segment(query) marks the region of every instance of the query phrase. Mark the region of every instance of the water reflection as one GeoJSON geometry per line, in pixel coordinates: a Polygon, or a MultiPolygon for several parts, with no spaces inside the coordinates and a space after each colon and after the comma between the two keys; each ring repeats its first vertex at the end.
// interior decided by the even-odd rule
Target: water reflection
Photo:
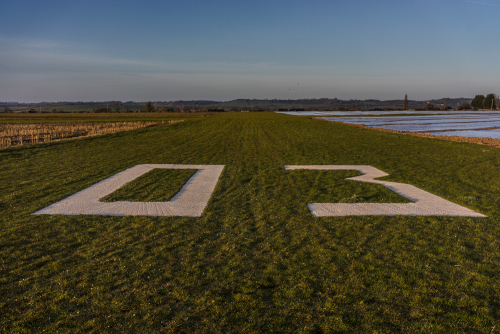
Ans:
{"type": "MultiPolygon", "coordinates": [[[[500,140],[500,112],[482,111],[477,112],[438,114],[440,112],[433,112],[437,114],[398,116],[389,116],[396,112],[385,112],[384,116],[366,117],[354,116],[346,117],[344,112],[335,112],[342,113],[343,117],[317,117],[320,119],[351,124],[364,125],[370,127],[397,131],[427,133],[435,135],[472,137],[488,137],[500,140]],[[499,129],[487,130],[489,128],[499,128],[499,129]],[[446,130],[454,130],[449,132],[446,130]]],[[[314,113],[324,113],[322,112],[311,112],[314,113]]],[[[384,112],[376,112],[380,114],[384,112]]]]}
{"type": "Polygon", "coordinates": [[[341,116],[382,115],[443,115],[478,114],[500,114],[496,111],[432,111],[366,111],[280,111],[275,113],[292,115],[297,116],[341,116]]]}

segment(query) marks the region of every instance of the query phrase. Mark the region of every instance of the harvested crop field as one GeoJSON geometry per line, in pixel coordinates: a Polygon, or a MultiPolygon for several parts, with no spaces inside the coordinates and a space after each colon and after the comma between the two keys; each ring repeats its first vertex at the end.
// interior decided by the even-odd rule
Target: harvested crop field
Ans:
{"type": "Polygon", "coordinates": [[[170,124],[180,122],[179,120],[173,120],[171,121],[143,121],[121,122],[74,122],[52,123],[0,123],[0,147],[6,147],[18,145],[43,143],[55,140],[65,139],[97,135],[137,129],[170,124]]]}
{"type": "MultiPolygon", "coordinates": [[[[0,313],[0,332],[97,333],[250,333],[287,332],[312,333],[389,333],[412,332],[435,333],[489,333],[500,324],[500,182],[500,150],[479,145],[403,135],[276,113],[226,113],[208,117],[187,119],[180,123],[67,140],[0,149],[0,313]],[[201,216],[121,216],[82,214],[32,214],[96,185],[139,165],[170,167],[224,166],[201,216]],[[411,186],[487,217],[471,217],[407,215],[314,216],[310,203],[340,203],[371,207],[379,203],[403,205],[413,201],[386,186],[391,182],[411,186]],[[378,170],[379,184],[356,181],[368,165],[378,170]],[[344,166],[338,171],[317,166],[344,166]],[[312,169],[293,169],[289,166],[307,166],[312,169]]],[[[194,170],[155,169],[126,184],[97,203],[113,204],[117,202],[146,203],[168,202],[198,172],[194,170]]]]}

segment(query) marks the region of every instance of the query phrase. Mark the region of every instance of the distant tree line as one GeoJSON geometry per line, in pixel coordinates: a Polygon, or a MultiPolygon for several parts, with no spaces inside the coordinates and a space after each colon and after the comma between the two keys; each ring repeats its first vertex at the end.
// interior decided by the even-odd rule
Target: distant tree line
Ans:
{"type": "MultiPolygon", "coordinates": [[[[56,102],[51,112],[102,113],[142,112],[146,113],[157,112],[169,113],[180,112],[186,113],[199,112],[248,111],[271,111],[275,110],[316,111],[335,111],[360,111],[385,110],[390,111],[413,110],[448,110],[453,108],[459,110],[484,109],[494,109],[500,106],[497,95],[492,94],[485,95],[477,95],[471,103],[471,99],[461,98],[443,98],[426,102],[422,101],[409,100],[406,94],[404,100],[390,100],[384,101],[372,99],[362,100],[342,100],[337,98],[305,99],[292,100],[288,99],[241,99],[224,102],[201,100],[183,101],[183,100],[167,102],[163,101],[135,102],[131,101],[123,102],[119,101],[97,102],[56,102]],[[54,108],[62,104],[73,105],[83,104],[78,109],[71,111],[71,108],[54,108]],[[83,106],[88,105],[88,109],[83,106]]],[[[17,109],[12,110],[5,103],[0,112],[6,113],[13,112],[49,112],[45,102],[34,104],[21,104],[16,102],[11,104],[17,109]],[[44,111],[38,108],[45,105],[44,111]],[[20,110],[20,107],[28,107],[24,110],[20,110]]]]}
{"type": "Polygon", "coordinates": [[[457,108],[457,110],[470,110],[474,108],[470,105],[472,104],[466,103],[464,103],[460,105],[457,108]]]}
{"type": "Polygon", "coordinates": [[[489,94],[485,97],[484,95],[476,95],[471,104],[474,109],[482,109],[493,110],[497,108],[498,98],[499,97],[494,94],[489,94]]]}

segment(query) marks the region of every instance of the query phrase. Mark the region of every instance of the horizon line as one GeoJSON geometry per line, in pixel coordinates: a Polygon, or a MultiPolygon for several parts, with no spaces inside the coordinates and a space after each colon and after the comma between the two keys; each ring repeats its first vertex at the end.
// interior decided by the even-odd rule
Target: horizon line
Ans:
{"type": "MultiPolygon", "coordinates": [[[[276,98],[236,98],[238,99],[226,100],[195,99],[191,100],[184,99],[176,100],[150,100],[138,101],[130,100],[126,101],[118,100],[85,101],[79,100],[47,101],[33,102],[7,101],[0,101],[0,104],[9,104],[13,103],[24,104],[40,104],[63,103],[117,103],[125,104],[126,103],[147,103],[145,102],[160,103],[185,102],[195,102],[202,101],[218,103],[224,103],[241,100],[262,101],[271,101],[276,100],[287,101],[310,100],[326,100],[353,101],[393,101],[404,100],[404,98],[400,99],[376,99],[372,98],[364,99],[352,99],[330,98],[298,98],[294,99],[276,98]]],[[[451,100],[462,99],[471,100],[474,98],[466,97],[444,97],[442,98],[423,99],[415,100],[408,99],[408,101],[424,101],[447,100],[445,99],[451,100]]]]}

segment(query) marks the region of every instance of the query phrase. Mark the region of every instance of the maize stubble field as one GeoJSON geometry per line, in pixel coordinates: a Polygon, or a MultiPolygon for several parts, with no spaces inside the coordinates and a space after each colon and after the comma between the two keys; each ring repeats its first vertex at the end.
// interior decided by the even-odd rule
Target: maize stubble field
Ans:
{"type": "Polygon", "coordinates": [[[149,121],[115,122],[70,122],[48,123],[0,123],[0,147],[8,147],[17,145],[42,143],[56,140],[89,136],[126,131],[142,128],[169,124],[181,121],[182,120],[173,120],[171,121],[149,121]]]}
{"type": "MultiPolygon", "coordinates": [[[[388,133],[294,116],[265,113],[231,113],[191,119],[171,125],[0,150],[0,253],[0,327],[3,332],[80,332],[85,333],[278,332],[328,333],[335,332],[492,332],[500,320],[499,244],[500,152],[497,148],[388,133]],[[226,165],[202,217],[140,217],[30,215],[34,212],[137,164],[181,164],[226,165]],[[379,185],[343,180],[359,174],[355,171],[286,171],[283,165],[370,165],[390,174],[384,180],[407,183],[488,216],[488,218],[385,216],[333,217],[320,218],[312,216],[306,204],[315,202],[348,203],[407,203],[406,199],[379,185]]],[[[150,172],[113,197],[136,201],[166,201],[192,173],[150,172]]]]}

